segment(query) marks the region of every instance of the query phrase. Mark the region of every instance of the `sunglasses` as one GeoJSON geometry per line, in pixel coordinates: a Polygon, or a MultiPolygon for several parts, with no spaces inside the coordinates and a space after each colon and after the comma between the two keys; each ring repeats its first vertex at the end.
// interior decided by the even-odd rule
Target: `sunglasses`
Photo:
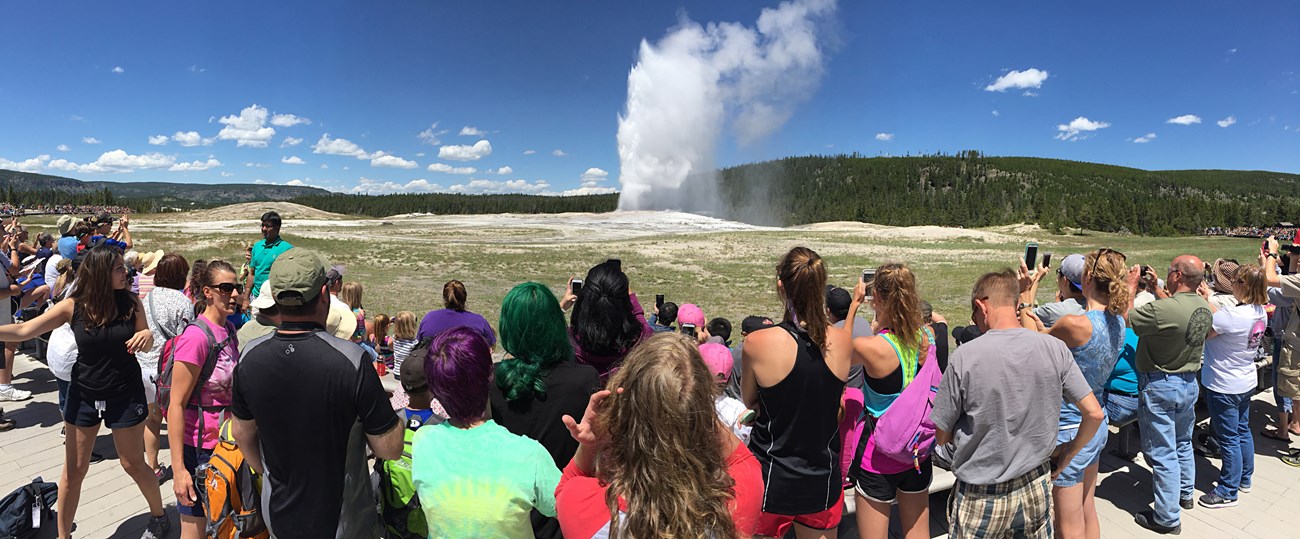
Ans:
{"type": "Polygon", "coordinates": [[[208,287],[210,288],[214,288],[225,294],[230,294],[233,292],[238,291],[242,293],[244,289],[243,285],[232,283],[221,283],[208,287]]]}
{"type": "Polygon", "coordinates": [[[1115,254],[1120,256],[1122,260],[1126,260],[1126,256],[1122,253],[1108,248],[1101,248],[1098,252],[1097,256],[1094,260],[1094,264],[1090,272],[1091,274],[1096,275],[1096,270],[1101,259],[1108,254],[1115,254]]]}

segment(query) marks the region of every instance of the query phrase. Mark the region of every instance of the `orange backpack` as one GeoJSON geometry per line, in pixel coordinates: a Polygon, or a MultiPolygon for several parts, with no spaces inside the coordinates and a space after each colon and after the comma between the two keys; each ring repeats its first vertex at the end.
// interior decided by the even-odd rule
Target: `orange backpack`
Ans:
{"type": "Polygon", "coordinates": [[[202,479],[202,486],[198,489],[201,506],[207,521],[206,537],[220,539],[250,538],[265,539],[270,537],[261,512],[261,477],[248,465],[231,432],[231,424],[229,420],[222,422],[219,439],[208,462],[196,468],[196,477],[202,479]]]}

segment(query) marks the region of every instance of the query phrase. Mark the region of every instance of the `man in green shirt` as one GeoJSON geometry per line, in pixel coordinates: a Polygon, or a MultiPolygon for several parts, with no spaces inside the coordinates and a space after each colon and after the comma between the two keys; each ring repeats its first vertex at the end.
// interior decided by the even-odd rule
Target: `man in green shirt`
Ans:
{"type": "MultiPolygon", "coordinates": [[[[1152,468],[1154,496],[1154,511],[1142,511],[1134,517],[1138,524],[1156,533],[1180,533],[1180,508],[1191,509],[1194,491],[1195,467],[1192,446],[1192,436],[1195,419],[1194,407],[1199,393],[1197,374],[1201,365],[1203,344],[1212,326],[1213,317],[1209,304],[1195,292],[1204,280],[1204,265],[1200,259],[1190,254],[1174,258],[1167,272],[1166,289],[1156,289],[1157,299],[1129,312],[1129,324],[1140,339],[1136,356],[1141,404],[1139,418],[1144,453],[1152,468]]],[[[1135,294],[1141,270],[1135,267],[1129,277],[1129,289],[1135,294]]],[[[1153,270],[1146,276],[1149,281],[1156,281],[1153,270]]]]}
{"type": "Polygon", "coordinates": [[[246,257],[251,267],[245,289],[250,291],[251,298],[258,297],[262,283],[267,280],[272,265],[278,256],[293,247],[279,235],[282,222],[280,215],[274,211],[268,211],[261,216],[261,232],[265,239],[254,244],[250,249],[246,257]]]}

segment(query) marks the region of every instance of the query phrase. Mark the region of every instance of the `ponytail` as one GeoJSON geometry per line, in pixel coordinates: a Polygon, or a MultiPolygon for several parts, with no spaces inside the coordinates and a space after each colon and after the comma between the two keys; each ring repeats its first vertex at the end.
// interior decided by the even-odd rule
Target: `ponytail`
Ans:
{"type": "Polygon", "coordinates": [[[784,256],[776,268],[784,294],[785,308],[784,321],[789,322],[797,320],[799,325],[819,348],[824,350],[827,344],[826,340],[827,328],[830,324],[825,301],[825,289],[827,281],[827,270],[823,261],[817,253],[805,247],[795,247],[784,256]]]}
{"type": "Polygon", "coordinates": [[[467,293],[464,284],[458,280],[451,280],[446,283],[443,288],[443,293],[444,305],[446,309],[462,312],[466,310],[467,293]]]}
{"type": "Polygon", "coordinates": [[[1110,250],[1103,252],[1099,250],[1087,254],[1085,258],[1085,268],[1090,274],[1094,284],[1094,288],[1106,295],[1107,312],[1114,315],[1121,315],[1128,311],[1131,305],[1132,299],[1131,293],[1126,282],[1127,276],[1126,257],[1121,253],[1110,250]]]}
{"type": "Polygon", "coordinates": [[[921,333],[924,322],[920,300],[917,290],[915,274],[906,265],[899,263],[889,263],[878,268],[872,287],[872,292],[884,308],[882,313],[878,313],[882,326],[890,329],[895,338],[907,348],[919,350],[923,359],[928,348],[928,339],[921,338],[921,333]]]}

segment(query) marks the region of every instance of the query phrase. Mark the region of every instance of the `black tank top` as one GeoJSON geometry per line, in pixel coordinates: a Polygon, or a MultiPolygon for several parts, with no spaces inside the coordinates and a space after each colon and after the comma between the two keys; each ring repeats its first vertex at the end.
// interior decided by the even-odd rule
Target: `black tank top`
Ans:
{"type": "Polygon", "coordinates": [[[839,500],[843,486],[839,463],[840,441],[837,416],[842,392],[846,383],[835,375],[825,363],[821,349],[791,323],[784,322],[778,326],[793,336],[798,348],[793,368],[785,378],[772,387],[758,387],[759,403],[757,416],[748,446],[762,466],[765,487],[763,505],[763,512],[788,515],[804,515],[826,510],[839,500]]]}
{"type": "MultiPolygon", "coordinates": [[[[135,332],[134,319],[119,316],[105,326],[88,329],[80,305],[75,305],[71,326],[78,349],[78,358],[72,369],[71,382],[85,398],[96,400],[107,400],[136,392],[143,392],[142,372],[135,356],[127,351],[126,343],[135,332]]],[[[131,305],[119,297],[117,309],[120,314],[130,309],[131,305]]]]}

